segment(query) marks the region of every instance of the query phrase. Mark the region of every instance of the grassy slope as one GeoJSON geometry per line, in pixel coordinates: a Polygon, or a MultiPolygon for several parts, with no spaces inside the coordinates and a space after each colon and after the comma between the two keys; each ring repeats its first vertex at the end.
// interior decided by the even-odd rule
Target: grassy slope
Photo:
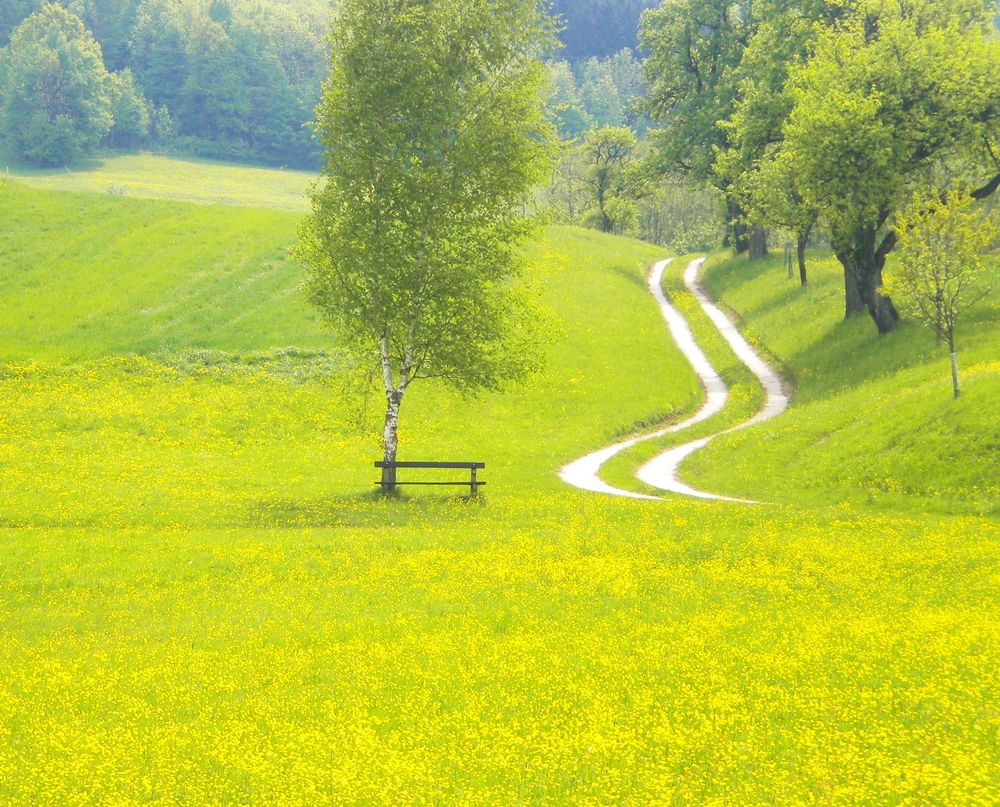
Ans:
{"type": "Polygon", "coordinates": [[[965,394],[957,401],[952,400],[947,352],[935,344],[933,333],[910,321],[888,336],[880,338],[865,315],[843,323],[841,315],[842,276],[835,259],[813,258],[810,284],[806,289],[787,279],[777,257],[755,266],[719,255],[706,268],[708,287],[743,318],[746,332],[773,354],[798,385],[792,411],[772,422],[720,440],[685,464],[683,471],[695,483],[769,501],[826,504],[846,502],[896,509],[1000,514],[1000,363],[996,348],[1000,341],[1000,271],[987,281],[995,290],[959,325],[958,338],[965,394]]]}
{"type": "Polygon", "coordinates": [[[327,343],[314,312],[297,303],[298,278],[288,266],[287,250],[294,241],[299,214],[259,210],[158,203],[87,194],[38,192],[17,184],[0,182],[5,215],[0,220],[0,296],[17,303],[0,309],[0,355],[5,359],[81,359],[117,353],[179,348],[264,349],[291,344],[314,348],[327,343]]]}
{"type": "Polygon", "coordinates": [[[111,153],[97,157],[73,169],[39,169],[26,166],[5,165],[0,154],[0,167],[5,171],[1,176],[41,189],[106,194],[113,190],[131,197],[193,202],[208,205],[228,205],[266,208],[301,212],[308,208],[306,189],[315,176],[307,172],[224,164],[205,160],[169,158],[150,154],[131,154],[111,153]]]}
{"type": "MultiPolygon", "coordinates": [[[[300,271],[286,259],[296,223],[284,214],[41,192],[8,185],[3,192],[18,212],[6,222],[5,270],[0,277],[4,297],[19,302],[0,315],[0,359],[20,364],[5,382],[14,413],[7,432],[24,438],[23,452],[31,460],[19,470],[38,480],[27,486],[23,476],[3,480],[15,492],[4,505],[7,523],[53,523],[44,502],[60,501],[75,522],[229,523],[260,519],[257,510],[308,495],[318,501],[331,486],[344,490],[371,482],[374,440],[357,440],[358,407],[345,406],[342,374],[305,384],[288,382],[339,366],[337,352],[284,354],[282,347],[333,347],[299,294],[300,271]],[[81,480],[58,472],[66,464],[87,470],[81,480]],[[26,367],[29,358],[59,361],[60,366],[26,367]],[[41,429],[49,435],[44,451],[31,451],[41,429]],[[44,233],[64,232],[53,247],[44,233]],[[115,483],[125,475],[133,480],[127,488],[115,483]],[[61,365],[94,357],[87,365],[61,365]],[[114,358],[135,353],[149,358],[114,358]]],[[[660,326],[655,309],[644,303],[640,272],[661,251],[635,242],[626,247],[586,231],[551,229],[547,238],[531,248],[532,274],[543,284],[547,306],[557,313],[550,372],[512,393],[466,402],[433,385],[416,387],[404,403],[402,448],[410,457],[487,457],[505,487],[556,487],[556,467],[636,421],[692,405],[697,392],[693,375],[660,326]],[[648,380],[638,393],[623,381],[632,376],[648,380]],[[602,287],[602,305],[594,308],[590,289],[602,287]],[[603,386],[613,373],[623,380],[610,391],[603,386]],[[498,422],[504,424],[504,440],[494,439],[498,422]],[[660,357],[647,354],[650,344],[662,350],[660,357]]],[[[374,390],[367,424],[377,420],[379,396],[374,390]]]]}
{"type": "MultiPolygon", "coordinates": [[[[33,335],[34,348],[9,337],[0,356],[0,518],[12,527],[0,532],[0,801],[40,804],[133,803],[650,803],[988,803],[997,789],[996,719],[986,695],[1000,686],[995,520],[837,507],[749,508],[693,502],[624,502],[567,490],[554,478],[557,466],[641,420],[697,405],[695,386],[638,278],[641,265],[658,255],[647,246],[576,230],[552,229],[532,253],[548,304],[560,314],[549,371],[529,387],[468,404],[433,387],[415,388],[405,414],[407,451],[486,458],[489,495],[478,505],[434,494],[385,503],[367,496],[375,445],[358,428],[334,355],[245,352],[307,343],[315,325],[291,291],[260,307],[255,329],[236,328],[240,307],[219,306],[201,258],[176,262],[157,288],[205,311],[205,321],[180,315],[161,339],[148,339],[134,297],[142,289],[104,283],[104,325],[95,331],[62,320],[61,278],[36,266],[59,241],[43,234],[34,263],[0,261],[3,301],[21,273],[35,274],[40,301],[49,285],[52,311],[3,306],[5,322],[33,335]],[[30,317],[45,317],[75,336],[48,340],[30,317]],[[186,342],[242,355],[178,354],[186,342]]],[[[184,256],[204,249],[200,209],[54,194],[35,200],[52,214],[99,206],[113,232],[153,210],[177,221],[171,249],[184,256]]],[[[239,267],[273,256],[276,288],[293,289],[296,272],[280,258],[291,229],[286,222],[268,244],[230,243],[239,267]]],[[[105,241],[97,231],[64,271],[101,286],[105,241]]],[[[213,211],[215,226],[239,231],[247,211],[213,211]]]]}

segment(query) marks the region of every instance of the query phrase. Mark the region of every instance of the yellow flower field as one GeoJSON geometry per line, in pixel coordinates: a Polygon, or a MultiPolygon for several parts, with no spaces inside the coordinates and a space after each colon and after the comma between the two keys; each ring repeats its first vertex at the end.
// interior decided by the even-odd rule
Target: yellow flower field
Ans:
{"type": "MultiPolygon", "coordinates": [[[[721,440],[690,469],[722,491],[762,490],[775,505],[622,501],[574,492],[556,477],[558,466],[634,427],[695,409],[700,396],[691,370],[670,342],[641,282],[642,268],[661,253],[650,246],[566,228],[552,228],[530,254],[556,325],[549,337],[549,368],[525,387],[466,401],[429,383],[404,404],[402,445],[410,458],[485,460],[488,485],[480,502],[426,490],[389,502],[374,496],[378,394],[365,407],[356,372],[299,308],[298,271],[281,257],[295,232],[282,218],[269,236],[266,292],[242,289],[232,299],[192,270],[204,259],[233,273],[264,264],[239,212],[169,204],[170,227],[158,231],[156,203],[31,191],[0,184],[17,214],[0,222],[0,281],[31,295],[32,305],[0,312],[0,632],[0,805],[211,805],[436,804],[507,805],[995,804],[1000,787],[1000,568],[990,460],[994,422],[986,405],[997,380],[992,301],[982,311],[983,335],[969,338],[968,397],[941,416],[927,390],[938,370],[932,344],[865,339],[832,315],[816,345],[840,339],[905,382],[898,400],[868,378],[887,415],[856,407],[869,393],[844,378],[798,370],[806,360],[784,331],[755,336],[797,371],[799,388],[789,419],[721,440]],[[134,242],[139,227],[191,259],[156,263],[160,308],[108,279],[109,251],[134,242]],[[101,213],[102,227],[76,233],[90,248],[56,271],[30,256],[39,209],[50,222],[101,213]],[[50,289],[100,289],[101,307],[89,317],[43,302],[50,289]],[[888,439],[903,448],[894,494],[868,488],[888,439]],[[980,491],[967,496],[970,472],[951,471],[944,426],[958,436],[980,491]],[[824,417],[871,452],[851,456],[824,417]],[[226,250],[202,242],[209,224],[226,250]]],[[[783,275],[719,271],[714,280],[723,299],[753,305],[782,294],[783,275]]],[[[736,375],[732,417],[760,396],[736,375]]],[[[822,280],[815,295],[788,305],[821,305],[822,280]]]]}

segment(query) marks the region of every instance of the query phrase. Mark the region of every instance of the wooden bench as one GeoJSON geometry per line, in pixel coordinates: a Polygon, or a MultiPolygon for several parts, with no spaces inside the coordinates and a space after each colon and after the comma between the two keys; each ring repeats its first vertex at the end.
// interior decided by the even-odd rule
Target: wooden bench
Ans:
{"type": "MultiPolygon", "coordinates": [[[[384,469],[388,468],[401,469],[466,469],[470,471],[470,479],[466,481],[407,481],[403,482],[395,481],[395,485],[468,486],[470,487],[471,496],[477,496],[479,487],[485,486],[486,482],[477,480],[477,470],[485,468],[485,463],[479,462],[399,462],[387,463],[383,461],[376,461],[373,467],[384,469]]],[[[384,480],[377,483],[382,489],[382,493],[388,493],[390,485],[384,480]]]]}

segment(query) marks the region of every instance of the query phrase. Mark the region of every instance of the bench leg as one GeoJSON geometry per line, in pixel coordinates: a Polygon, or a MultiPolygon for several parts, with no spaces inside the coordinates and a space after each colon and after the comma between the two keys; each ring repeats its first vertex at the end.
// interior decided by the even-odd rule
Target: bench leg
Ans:
{"type": "Polygon", "coordinates": [[[477,476],[477,472],[475,467],[471,468],[471,473],[470,488],[472,497],[476,497],[478,494],[477,476]]]}

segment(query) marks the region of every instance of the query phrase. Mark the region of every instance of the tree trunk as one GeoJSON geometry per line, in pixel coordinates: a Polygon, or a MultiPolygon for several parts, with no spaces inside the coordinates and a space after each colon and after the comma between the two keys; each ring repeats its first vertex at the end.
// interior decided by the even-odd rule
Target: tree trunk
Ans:
{"type": "Polygon", "coordinates": [[[398,445],[398,423],[401,394],[394,390],[386,392],[386,412],[383,431],[383,461],[386,465],[382,468],[381,483],[381,494],[392,494],[396,492],[396,469],[391,464],[396,462],[398,445]]]}
{"type": "Polygon", "coordinates": [[[951,373],[953,388],[953,394],[955,399],[960,398],[960,389],[957,358],[954,341],[954,336],[953,332],[949,330],[948,337],[948,343],[950,355],[951,369],[951,373]]]}
{"type": "Polygon", "coordinates": [[[754,260],[768,256],[767,234],[767,230],[762,228],[754,228],[751,233],[748,244],[749,254],[749,259],[754,260]]]}
{"type": "Polygon", "coordinates": [[[890,333],[898,323],[900,318],[890,298],[880,294],[885,256],[876,249],[877,230],[873,227],[865,227],[856,231],[851,237],[849,246],[837,250],[837,257],[844,268],[845,286],[845,319],[866,307],[880,334],[890,333]]]}
{"type": "Polygon", "coordinates": [[[728,235],[727,239],[738,256],[750,250],[750,230],[743,221],[744,212],[736,202],[731,199],[727,199],[728,235]]]}
{"type": "Polygon", "coordinates": [[[797,257],[800,280],[802,286],[807,286],[807,280],[806,253],[811,230],[811,226],[797,233],[797,257]]]}
{"type": "Polygon", "coordinates": [[[849,319],[852,316],[864,310],[865,308],[860,285],[854,267],[841,258],[841,262],[844,269],[845,303],[845,319],[849,319]]]}

